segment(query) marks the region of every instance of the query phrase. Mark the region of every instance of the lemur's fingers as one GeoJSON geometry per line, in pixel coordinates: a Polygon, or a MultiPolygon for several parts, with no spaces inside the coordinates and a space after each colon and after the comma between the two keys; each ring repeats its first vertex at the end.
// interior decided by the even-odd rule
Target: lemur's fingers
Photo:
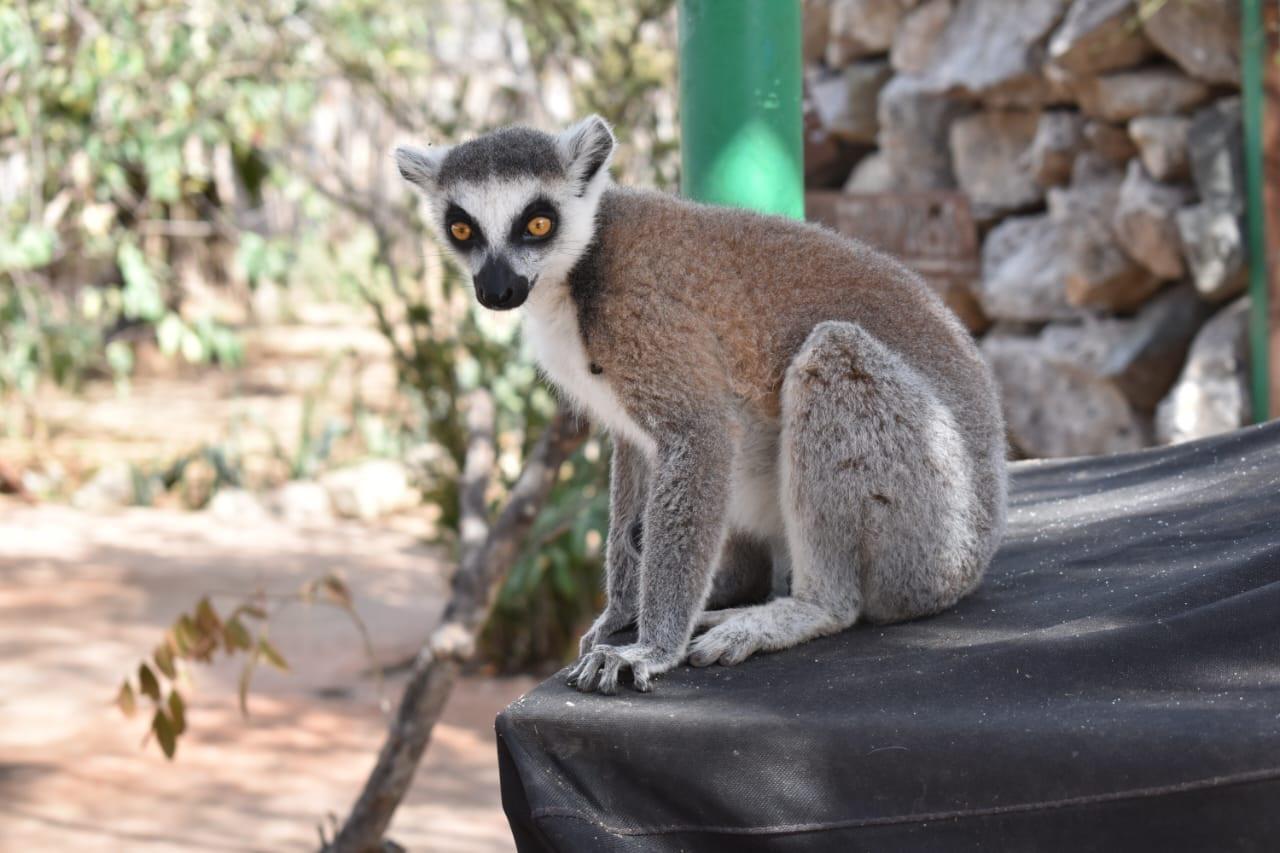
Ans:
{"type": "Polygon", "coordinates": [[[690,646],[689,663],[697,667],[704,667],[718,662],[724,665],[734,665],[748,658],[762,646],[758,637],[742,624],[742,616],[713,627],[704,634],[694,640],[690,646]]]}
{"type": "Polygon", "coordinates": [[[643,661],[638,661],[632,665],[633,679],[633,683],[636,690],[640,692],[649,692],[652,688],[649,668],[648,664],[643,661]]]}
{"type": "Polygon", "coordinates": [[[619,655],[608,655],[602,668],[597,689],[602,694],[611,695],[616,692],[620,669],[626,663],[619,655]]]}
{"type": "Polygon", "coordinates": [[[618,647],[597,646],[576,664],[567,677],[567,683],[583,692],[597,692],[607,695],[615,694],[624,672],[631,670],[633,687],[640,692],[647,692],[651,689],[653,676],[669,669],[678,662],[679,656],[664,655],[651,647],[638,644],[618,647]]]}
{"type": "Polygon", "coordinates": [[[597,649],[584,656],[580,662],[580,669],[575,679],[575,685],[581,692],[592,692],[595,688],[596,676],[604,660],[604,653],[597,649]]]}

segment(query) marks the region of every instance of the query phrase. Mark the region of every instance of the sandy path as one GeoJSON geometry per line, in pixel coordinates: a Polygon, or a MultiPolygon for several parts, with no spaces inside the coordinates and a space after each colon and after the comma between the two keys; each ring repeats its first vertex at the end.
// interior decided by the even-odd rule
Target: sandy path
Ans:
{"type": "MultiPolygon", "coordinates": [[[[173,763],[166,762],[153,744],[139,748],[145,721],[125,720],[109,704],[121,677],[154,645],[165,625],[206,590],[294,590],[306,579],[335,569],[346,575],[382,663],[402,662],[418,646],[437,617],[449,569],[441,554],[404,533],[342,522],[315,529],[295,528],[269,518],[228,522],[203,514],[137,508],[109,516],[85,514],[65,507],[0,502],[0,850],[314,850],[317,826],[331,812],[344,813],[370,766],[386,725],[355,630],[334,610],[298,607],[273,619],[272,638],[295,667],[291,674],[264,673],[255,683],[250,721],[240,719],[234,696],[238,667],[226,664],[195,670],[188,729],[173,763]]],[[[491,720],[499,709],[533,685],[531,679],[466,679],[451,700],[411,795],[392,828],[392,836],[411,850],[491,851],[512,849],[499,799],[491,720]]],[[[386,692],[394,698],[400,681],[392,676],[386,692]]]]}

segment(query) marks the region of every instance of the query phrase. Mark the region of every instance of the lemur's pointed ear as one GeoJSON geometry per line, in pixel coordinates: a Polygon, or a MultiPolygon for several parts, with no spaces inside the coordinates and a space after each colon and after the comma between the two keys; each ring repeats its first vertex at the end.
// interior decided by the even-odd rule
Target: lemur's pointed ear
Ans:
{"type": "Polygon", "coordinates": [[[570,180],[576,185],[576,191],[579,196],[583,195],[591,181],[601,174],[606,173],[614,151],[615,140],[609,125],[599,115],[592,115],[562,132],[557,138],[557,143],[570,180]]]}
{"type": "Polygon", "coordinates": [[[436,189],[440,168],[450,148],[444,146],[435,146],[428,150],[409,146],[396,147],[394,155],[401,176],[410,183],[427,192],[431,192],[436,189]]]}

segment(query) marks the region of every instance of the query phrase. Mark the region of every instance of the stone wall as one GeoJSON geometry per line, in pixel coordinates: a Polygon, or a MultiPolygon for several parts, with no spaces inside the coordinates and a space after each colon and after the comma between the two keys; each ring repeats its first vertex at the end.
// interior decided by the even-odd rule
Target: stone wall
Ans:
{"type": "Polygon", "coordinates": [[[805,0],[806,174],[810,188],[843,187],[845,194],[959,189],[966,195],[981,238],[980,260],[963,313],[1002,385],[1011,443],[1022,456],[1057,456],[1112,452],[1195,438],[1248,422],[1246,319],[1238,2],[1222,0],[805,0]]]}

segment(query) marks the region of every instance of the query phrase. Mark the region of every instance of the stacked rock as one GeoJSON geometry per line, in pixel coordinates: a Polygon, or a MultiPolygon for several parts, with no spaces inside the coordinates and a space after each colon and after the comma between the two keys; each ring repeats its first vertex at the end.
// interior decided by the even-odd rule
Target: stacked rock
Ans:
{"type": "Polygon", "coordinates": [[[982,239],[980,273],[970,286],[979,319],[967,318],[1002,384],[1011,442],[1025,456],[1058,456],[1110,452],[1198,437],[1248,423],[1246,268],[1241,116],[1239,3],[1218,0],[806,0],[804,7],[807,103],[806,176],[811,188],[842,187],[846,194],[958,189],[967,196],[982,239]]]}

